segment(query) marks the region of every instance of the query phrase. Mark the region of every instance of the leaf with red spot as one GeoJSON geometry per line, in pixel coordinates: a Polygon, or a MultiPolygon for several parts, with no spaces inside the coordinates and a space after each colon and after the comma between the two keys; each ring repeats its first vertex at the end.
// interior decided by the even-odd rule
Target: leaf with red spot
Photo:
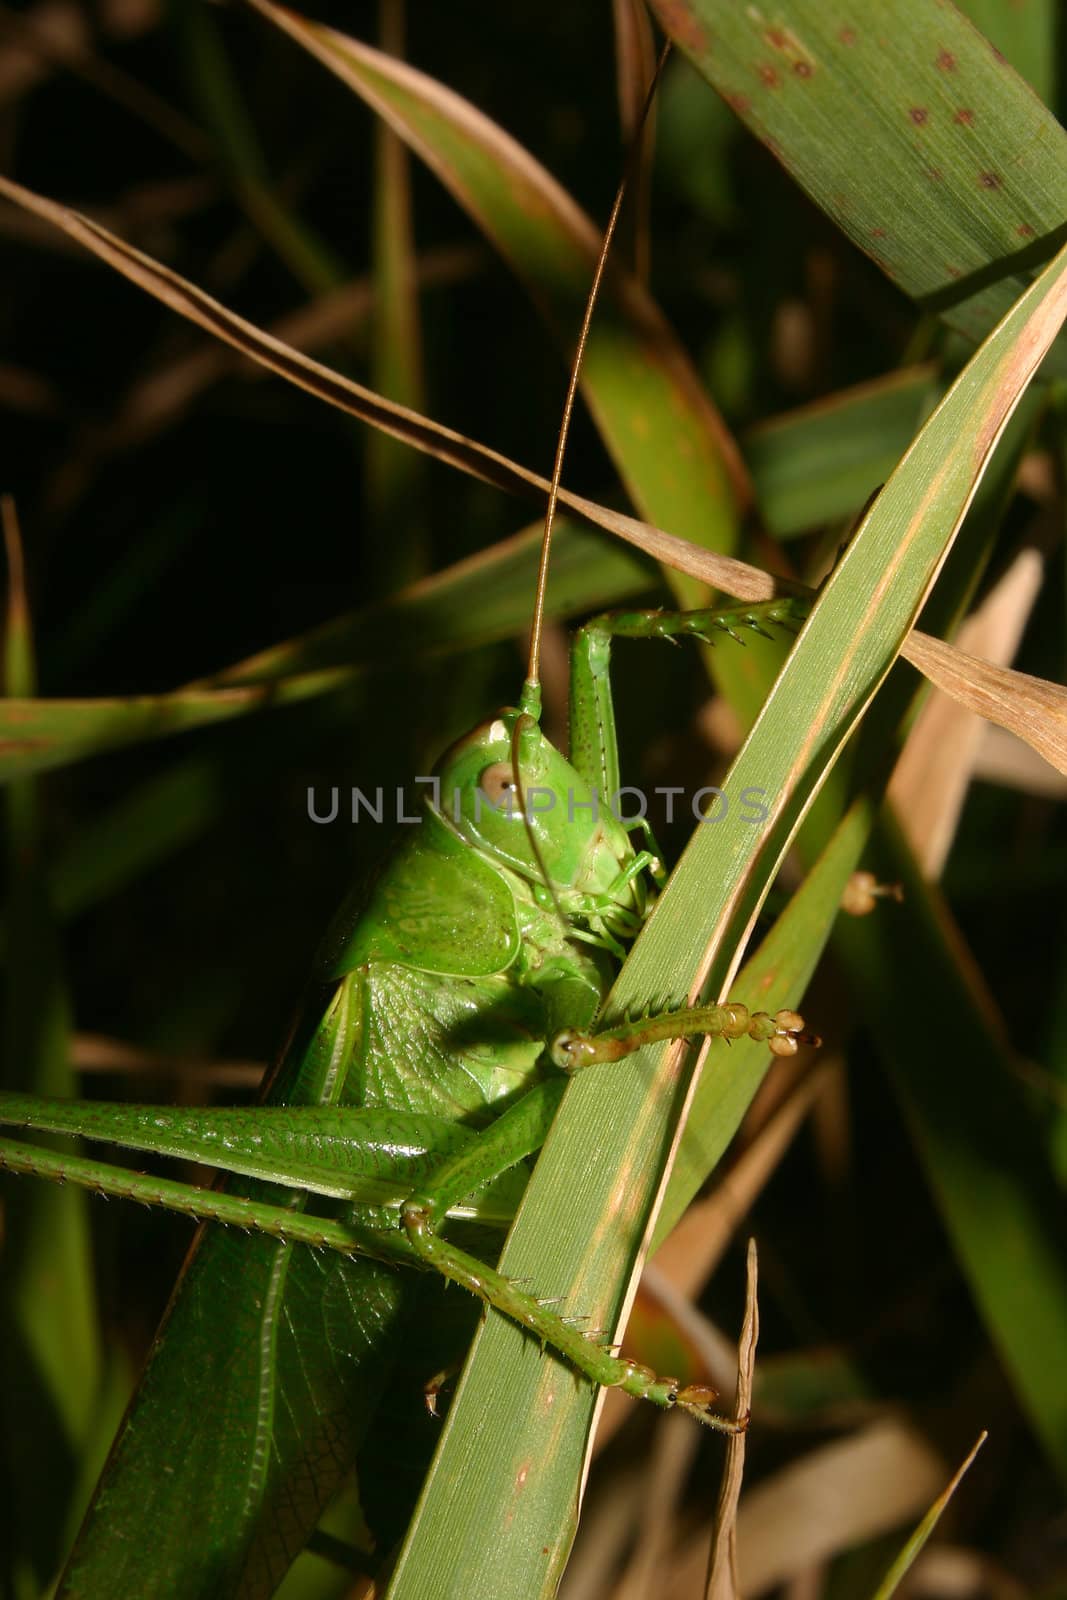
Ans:
{"type": "MultiPolygon", "coordinates": [[[[961,13],[934,0],[885,0],[875,14],[859,0],[788,0],[774,8],[772,26],[759,6],[724,6],[713,0],[652,0],[664,29],[803,189],[900,288],[973,341],[983,338],[1031,282],[1067,236],[1067,133],[1003,56],[961,13]]],[[[1061,342],[1050,355],[1050,369],[1067,373],[1067,351],[1061,342]]],[[[1031,20],[1036,39],[1041,17],[1031,20]]]]}

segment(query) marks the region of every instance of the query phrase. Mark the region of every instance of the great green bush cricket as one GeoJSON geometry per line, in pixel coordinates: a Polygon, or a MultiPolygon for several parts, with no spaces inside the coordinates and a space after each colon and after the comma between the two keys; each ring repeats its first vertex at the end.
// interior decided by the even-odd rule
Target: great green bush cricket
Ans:
{"type": "MultiPolygon", "coordinates": [[[[282,1312],[289,1297],[357,1302],[387,1320],[396,1264],[427,1267],[465,1286],[563,1354],[583,1375],[667,1407],[678,1405],[712,1427],[736,1427],[715,1414],[709,1390],[680,1385],[624,1358],[442,1235],[435,1225],[446,1216],[505,1222],[516,1197],[506,1174],[541,1145],[567,1080],[560,1072],[618,1057],[655,1038],[745,1034],[789,1054],[805,1034],[794,1012],[768,1016],[731,1005],[673,1012],[590,1035],[616,961],[643,922],[659,867],[655,847],[639,850],[602,802],[620,787],[607,665],[612,636],[697,635],[795,619],[790,601],[725,613],[633,613],[603,617],[577,632],[572,658],[571,759],[566,761],[541,734],[538,653],[542,599],[566,429],[565,417],[553,480],[527,679],[519,700],[448,751],[438,769],[441,804],[427,798],[419,831],[335,922],[315,969],[315,994],[273,1081],[266,1107],[256,1112],[177,1112],[109,1106],[63,1107],[7,1095],[0,1107],[5,1122],[193,1159],[294,1191],[287,1199],[261,1188],[244,1197],[139,1177],[95,1163],[9,1142],[0,1147],[0,1165],[250,1228],[260,1237],[246,1244],[209,1231],[198,1250],[147,1381],[165,1392],[168,1350],[204,1348],[204,1361],[237,1362],[255,1349],[224,1298],[229,1272],[239,1271],[243,1297],[262,1338],[265,1302],[282,1312]],[[306,1215],[307,1196],[316,1193],[345,1203],[340,1218],[306,1215]],[[547,814],[527,802],[547,791],[557,802],[547,814]],[[501,1105],[503,1112],[476,1136],[464,1124],[481,1124],[501,1105]],[[304,1245],[337,1252],[322,1259],[304,1245]]],[[[206,1536],[179,1593],[227,1592],[254,1565],[282,1571],[315,1523],[322,1504],[303,1503],[294,1515],[283,1449],[283,1468],[266,1459],[245,1502],[245,1534],[230,1527],[225,1555],[206,1536]],[[279,1529],[261,1534],[264,1506],[274,1500],[279,1529]]],[[[194,1515],[182,1500],[183,1473],[194,1475],[213,1441],[172,1391],[167,1406],[176,1463],[171,1516],[194,1515]]],[[[332,1427],[346,1391],[333,1373],[300,1375],[331,1398],[322,1412],[332,1427]]],[[[119,1445],[111,1480],[137,1477],[137,1430],[119,1445]]],[[[374,1382],[375,1341],[357,1317],[348,1357],[358,1365],[362,1339],[374,1382]]],[[[275,1442],[261,1429],[248,1445],[270,1457],[275,1442]]],[[[281,1405],[281,1377],[264,1403],[281,1405]]],[[[354,1405],[348,1427],[358,1434],[361,1419],[354,1405]]]]}

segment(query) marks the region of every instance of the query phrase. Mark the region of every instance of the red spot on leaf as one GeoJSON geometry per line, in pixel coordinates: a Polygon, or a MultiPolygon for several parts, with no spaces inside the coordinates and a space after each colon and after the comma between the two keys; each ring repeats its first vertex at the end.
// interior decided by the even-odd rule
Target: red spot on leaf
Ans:
{"type": "Polygon", "coordinates": [[[793,71],[796,76],[803,78],[809,78],[812,74],[812,67],[810,63],[804,60],[797,60],[793,66],[793,71]]]}
{"type": "Polygon", "coordinates": [[[785,33],[780,29],[776,28],[772,28],[766,31],[765,37],[772,47],[779,49],[784,49],[787,42],[785,33]]]}
{"type": "Polygon", "coordinates": [[[926,174],[931,181],[937,182],[941,181],[943,177],[943,173],[940,168],[932,167],[928,169],[926,174]]]}
{"type": "Polygon", "coordinates": [[[759,74],[760,78],[765,85],[770,88],[778,87],[779,79],[777,71],[772,65],[765,63],[760,65],[759,70],[759,74]]]}
{"type": "Polygon", "coordinates": [[[886,235],[886,230],[879,226],[871,229],[871,236],[875,238],[884,238],[886,235]]]}
{"type": "Polygon", "coordinates": [[[955,70],[956,66],[956,59],[952,52],[947,49],[942,49],[936,59],[936,66],[941,70],[946,72],[955,70]]]}
{"type": "Polygon", "coordinates": [[[970,126],[974,123],[975,117],[974,111],[970,108],[965,107],[958,109],[954,116],[954,121],[958,124],[966,125],[970,126]]]}
{"type": "Polygon", "coordinates": [[[660,0],[658,11],[659,20],[667,33],[682,47],[694,55],[704,55],[710,52],[711,36],[697,21],[689,4],[684,0],[660,0]]]}
{"type": "Polygon", "coordinates": [[[751,103],[748,96],[739,92],[737,93],[731,93],[726,96],[728,104],[734,109],[737,114],[742,116],[746,114],[750,107],[751,103]]]}
{"type": "Polygon", "coordinates": [[[844,27],[839,32],[838,36],[840,43],[846,46],[850,46],[854,44],[856,40],[856,35],[855,30],[849,27],[844,27]]]}
{"type": "Polygon", "coordinates": [[[995,60],[1002,65],[1007,65],[1006,58],[999,48],[992,44],[990,47],[995,60]]]}
{"type": "Polygon", "coordinates": [[[949,277],[956,279],[960,278],[963,275],[961,269],[951,265],[946,268],[949,277]]]}
{"type": "Polygon", "coordinates": [[[928,112],[926,108],[920,107],[911,107],[909,113],[911,120],[917,125],[924,125],[928,119],[928,112]]]}
{"type": "Polygon", "coordinates": [[[1016,232],[1018,236],[1025,238],[1030,238],[1035,236],[1035,230],[1029,223],[1022,223],[1017,227],[1016,232]]]}
{"type": "Polygon", "coordinates": [[[980,173],[979,178],[980,184],[984,187],[991,190],[997,189],[1001,187],[1001,178],[997,173],[990,171],[980,173]]]}

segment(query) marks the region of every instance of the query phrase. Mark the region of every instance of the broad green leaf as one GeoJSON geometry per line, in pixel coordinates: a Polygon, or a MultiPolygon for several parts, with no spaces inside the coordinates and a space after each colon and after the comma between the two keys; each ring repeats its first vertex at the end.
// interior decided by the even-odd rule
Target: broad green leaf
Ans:
{"type": "MultiPolygon", "coordinates": [[[[939,0],[882,0],[876,10],[855,0],[783,0],[772,9],[707,0],[653,0],[653,10],[668,34],[812,199],[902,290],[973,341],[983,338],[1064,240],[1067,209],[1067,133],[1002,56],[954,7],[939,0]]],[[[1050,364],[1057,373],[1067,370],[1067,358],[1058,347],[1050,364]]]]}
{"type": "Polygon", "coordinates": [[[1055,0],[1025,0],[1020,4],[1015,0],[960,0],[960,9],[1003,55],[1048,107],[1055,108],[1059,9],[1055,0]]]}

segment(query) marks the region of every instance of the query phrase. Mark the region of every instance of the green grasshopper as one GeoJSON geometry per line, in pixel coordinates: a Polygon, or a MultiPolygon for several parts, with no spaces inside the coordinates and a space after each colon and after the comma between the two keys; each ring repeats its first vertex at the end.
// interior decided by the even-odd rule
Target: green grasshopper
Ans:
{"type": "MultiPolygon", "coordinates": [[[[730,1432],[741,1425],[714,1412],[714,1391],[655,1374],[506,1278],[455,1238],[455,1227],[506,1225],[572,1073],[616,1060],[657,1039],[752,1037],[782,1056],[813,1040],[796,1012],[752,1013],[739,1004],[691,1007],[595,1030],[618,963],[648,916],[663,870],[648,827],[640,849],[606,803],[621,787],[608,666],[613,637],[701,638],[800,619],[798,601],[723,611],[607,613],[577,630],[571,647],[570,754],[565,758],[540,731],[539,643],[555,501],[585,329],[564,414],[546,520],[527,675],[517,706],[503,709],[445,752],[422,804],[419,827],[337,915],[317,957],[302,1017],[258,1108],[199,1110],[52,1102],[10,1093],[0,1096],[0,1123],[199,1162],[255,1182],[240,1191],[199,1188],[9,1139],[0,1140],[0,1167],[165,1207],[222,1227],[202,1230],[156,1346],[133,1422],[121,1436],[98,1494],[97,1514],[117,1516],[130,1503],[186,1547],[176,1595],[264,1591],[302,1548],[364,1436],[402,1309],[397,1265],[421,1268],[459,1284],[566,1358],[585,1377],[730,1432]],[[220,1480],[216,1428],[242,1429],[247,1478],[237,1490],[220,1480]],[[174,1465],[169,1483],[146,1482],[140,1451],[159,1429],[170,1435],[174,1465]],[[314,1306],[323,1335],[315,1350],[289,1336],[285,1308],[314,1306]],[[286,1393],[296,1383],[310,1394],[319,1432],[286,1428],[286,1393]],[[222,1420],[201,1416],[192,1386],[229,1399],[222,1420]]],[[[120,1529],[109,1553],[110,1592],[136,1593],[136,1567],[126,1568],[120,1529]]],[[[64,1593],[97,1593],[75,1547],[64,1593]]],[[[586,310],[587,328],[619,205],[615,208],[586,310]]]]}

